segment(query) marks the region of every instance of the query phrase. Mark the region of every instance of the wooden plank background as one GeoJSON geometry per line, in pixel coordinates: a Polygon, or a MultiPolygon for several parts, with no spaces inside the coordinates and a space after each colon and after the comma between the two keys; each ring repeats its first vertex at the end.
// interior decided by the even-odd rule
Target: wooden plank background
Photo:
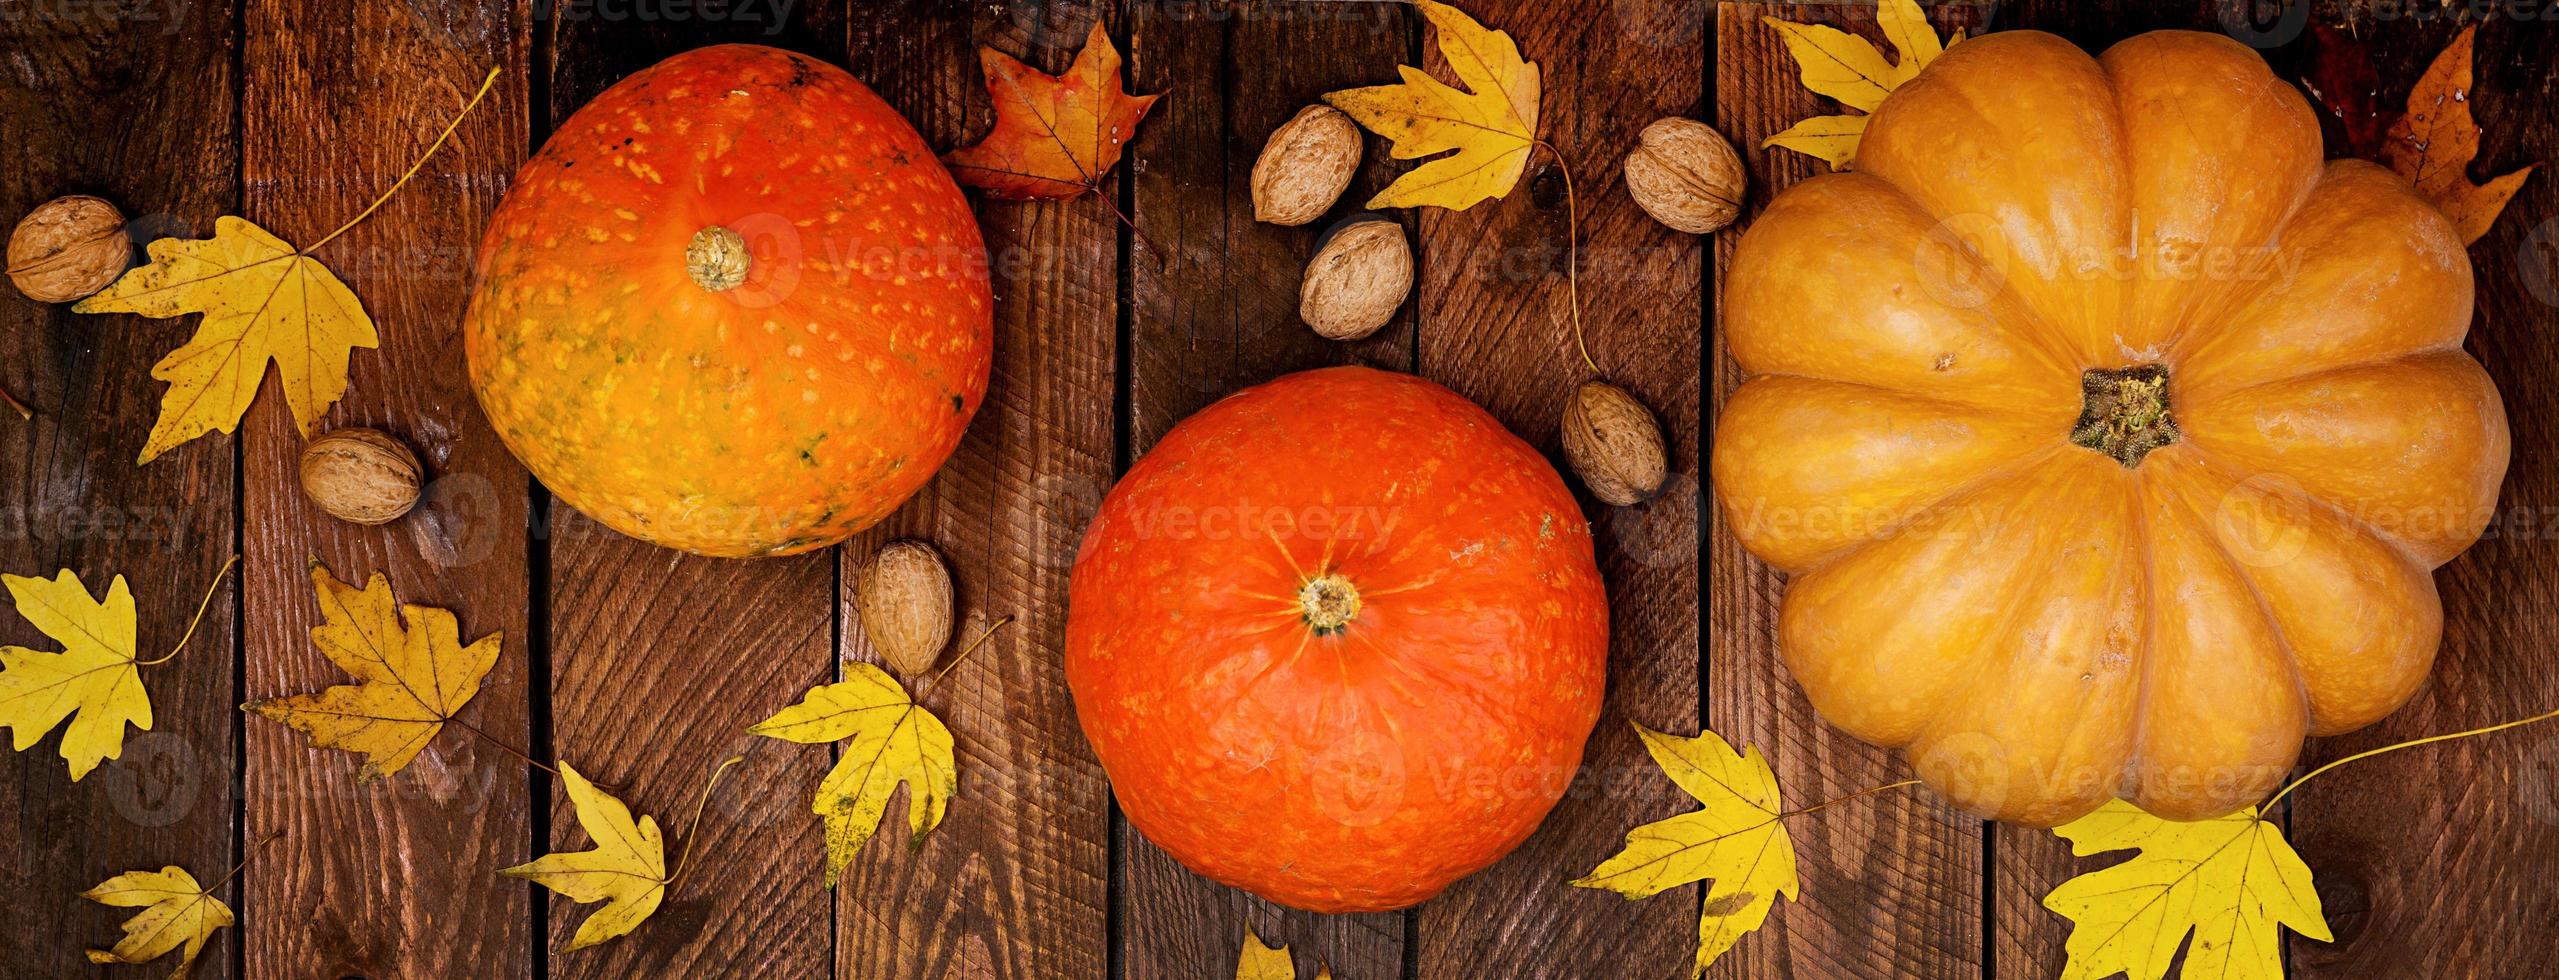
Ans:
{"type": "MultiPolygon", "coordinates": [[[[249,857],[222,895],[243,913],[197,968],[206,977],[1211,977],[1229,975],[1245,924],[1344,978],[1679,977],[1695,950],[1696,888],[1637,903],[1562,885],[1612,852],[1627,828],[1686,808],[1625,727],[1711,728],[1769,751],[1790,800],[1822,799],[1902,777],[1901,762],[1821,727],[1772,656],[1776,578],[1743,555],[1709,512],[1701,436],[1736,376],[1711,335],[1715,279],[1734,239],[1673,234],[1631,206],[1617,168],[1642,125],[1666,114],[1711,120],[1744,150],[1752,209],[1820,165],[1756,142],[1824,105],[1799,87],[1763,14],[1875,33],[1871,6],[1478,0],[1467,7],[1544,65],[1548,139],[1517,193],[1467,212],[1396,213],[1417,248],[1417,294],[1388,329],[1356,345],[1322,341],[1294,321],[1297,275],[1322,234],[1403,169],[1373,138],[1362,174],[1331,215],[1299,229],[1252,221],[1247,178],[1266,134],[1326,90],[1392,80],[1396,63],[1439,64],[1418,17],[1400,4],[1193,0],[984,4],[942,0],[829,0],[684,6],[512,0],[318,6],[305,0],[198,0],[158,5],[0,3],[0,216],[76,191],[116,200],[142,236],[202,236],[226,212],[307,242],[365,204],[413,159],[490,66],[502,71],[488,104],[387,208],[321,253],[364,298],[384,335],[328,424],[381,426],[418,446],[435,477],[419,512],[379,530],[326,521],[292,487],[299,439],[271,391],[232,440],[205,438],[144,469],[130,463],[158,405],[148,368],[194,326],[0,300],[0,385],[39,410],[31,423],[0,414],[0,572],[129,578],[146,648],[172,641],[223,558],[246,559],[187,654],[148,675],[159,722],[84,782],[69,783],[49,737],[0,780],[0,877],[9,897],[0,978],[140,974],[81,962],[121,918],[75,894],[121,869],[181,863],[206,880],[249,857]],[[1282,908],[1191,875],[1122,822],[1073,718],[1059,666],[1065,580],[1080,532],[1114,476],[1185,416],[1233,389],[1305,367],[1354,362],[1423,373],[1467,394],[1552,456],[1560,402],[1578,379],[1562,285],[1566,168],[1579,194],[1586,322],[1603,372],[1660,411],[1674,446],[1671,492],[1641,508],[1590,507],[1615,610],[1609,703],[1573,793],[1519,853],[1413,911],[1332,918],[1282,908]],[[1131,91],[1168,91],[1096,198],[979,207],[996,274],[998,355],[992,393],[959,453],[906,509],[839,550],[753,564],[688,558],[623,539],[551,500],[491,437],[461,376],[457,322],[481,225],[521,161],[570,112],[619,78],[681,49],[731,40],[782,46],[848,67],[946,148],[983,133],[990,111],[972,52],[988,44],[1057,71],[1098,19],[1125,52],[1131,91]],[[958,735],[963,793],[924,848],[870,847],[831,894],[817,883],[822,838],[804,803],[832,750],[745,737],[744,728],[870,652],[850,598],[855,568],[880,542],[928,537],[952,559],[967,637],[1008,616],[1014,622],[921,697],[958,735]],[[232,707],[337,679],[310,643],[309,557],[351,580],[386,571],[407,600],[453,607],[467,635],[504,632],[505,656],[465,718],[397,779],[359,789],[350,761],[232,707]],[[647,811],[674,818],[719,758],[749,756],[706,817],[698,869],[638,935],[581,954],[554,953],[587,911],[492,872],[550,849],[584,846],[559,787],[506,750],[570,759],[647,811]]],[[[2292,944],[2293,977],[2548,976],[2558,972],[2559,735],[2527,732],[2338,772],[2294,797],[2288,827],[2319,878],[2338,942],[2292,944]]],[[[1981,825],[1921,793],[1893,793],[1796,828],[1806,892],[1725,959],[1716,976],[2049,977],[2067,928],[2036,900],[2077,865],[2050,835],[1981,825]]],[[[2518,451],[2491,537],[2443,572],[2448,637],[2435,678],[2411,707],[2372,730],[2312,744],[2307,764],[2405,737],[2524,715],[2559,702],[2546,598],[2556,586],[2558,348],[2539,334],[2559,304],[2559,182],[2539,176],[2474,252],[2481,292],[2472,346],[2506,394],[2518,451]]],[[[1933,6],[1940,28],[2052,30],[2092,49],[2155,27],[2221,30],[2254,42],[2288,76],[2305,67],[2310,18],[2368,37],[2393,102],[2458,25],[2367,5],[2027,1],[1933,6]]],[[[2559,22],[2490,16],[2478,39],[2482,174],[2559,158],[2559,22]]],[[[43,644],[15,616],[0,616],[0,642],[43,644]]]]}

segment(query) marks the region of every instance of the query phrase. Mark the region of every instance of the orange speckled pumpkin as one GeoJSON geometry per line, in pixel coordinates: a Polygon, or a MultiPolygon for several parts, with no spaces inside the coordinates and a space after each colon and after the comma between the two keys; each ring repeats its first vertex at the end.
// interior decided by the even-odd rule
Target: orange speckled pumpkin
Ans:
{"type": "Polygon", "coordinates": [[[1963,808],[2012,822],[2055,826],[2121,796],[2164,818],[2204,818],[2261,800],[2293,764],[2304,737],[2367,726],[2412,696],[2436,653],[2442,614],[2430,571],[2472,544],[2490,516],[2510,451],[2506,418],[2492,381],[2461,347],[2472,313],[2471,269],[2455,231],[2398,176],[2360,161],[2324,164],[2312,110],[2250,50],[2220,35],[2160,31],[2126,40],[2095,59],[2049,34],[2010,31],[1964,41],[1889,97],[1868,125],[1852,173],[1819,177],[1783,192],[1740,241],[1726,281],[1724,339],[1751,379],[1724,406],[1711,470],[1725,516],[1745,547],[1790,574],[1777,638],[1784,660],[1822,717],[1864,740],[1904,749],[1922,778],[1963,808]]]}
{"type": "Polygon", "coordinates": [[[1230,396],[1180,423],[1115,486],[1087,533],[1071,578],[1066,670],[1080,720],[1132,825],[1196,872],[1285,904],[1322,912],[1384,910],[1416,904],[1514,849],[1537,825],[1567,787],[1602,702],[1608,613],[1587,523],[1551,464],[1471,402],[1425,379],[1362,368],[1335,368],[1290,375],[1230,396]]]}
{"type": "Polygon", "coordinates": [[[572,116],[521,171],[487,228],[465,329],[472,384],[496,432],[550,490],[608,527],[667,546],[718,557],[787,554],[832,544],[884,517],[927,481],[958,442],[987,388],[992,342],[991,304],[982,242],[965,199],[914,128],[846,72],[792,52],[735,44],[682,53],[616,84],[572,116]]]}

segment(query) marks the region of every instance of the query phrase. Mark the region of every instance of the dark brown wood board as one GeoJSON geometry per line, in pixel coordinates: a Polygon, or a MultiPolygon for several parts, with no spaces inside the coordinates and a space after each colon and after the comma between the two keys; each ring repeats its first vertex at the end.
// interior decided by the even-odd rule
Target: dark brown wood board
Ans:
{"type": "MultiPolygon", "coordinates": [[[[750,736],[747,729],[834,676],[834,561],[827,551],[752,562],[684,556],[617,534],[555,499],[548,499],[546,541],[536,542],[548,605],[548,751],[606,784],[637,812],[654,814],[693,867],[670,892],[648,930],[590,950],[559,952],[593,909],[525,884],[548,909],[549,977],[695,976],[732,970],[772,976],[817,976],[831,970],[834,897],[822,885],[823,833],[807,802],[833,759],[831,748],[750,736]],[[684,824],[713,768],[732,755],[748,760],[728,774],[697,827],[684,824]]],[[[724,42],[782,47],[834,64],[843,64],[845,4],[812,1],[783,10],[742,8],[736,17],[679,21],[658,18],[563,16],[547,25],[548,105],[535,107],[544,136],[564,128],[578,108],[618,81],[685,50],[724,42]]],[[[558,780],[544,779],[551,811],[547,851],[591,847],[558,780]]]]}
{"type": "MultiPolygon", "coordinates": [[[[1794,833],[1803,880],[1803,898],[1734,951],[1748,975],[1850,977],[1881,975],[1951,976],[1981,974],[1985,963],[1985,825],[1922,790],[1888,793],[1828,812],[1817,822],[1798,821],[1794,833]]],[[[1910,777],[1904,761],[1823,725],[1777,660],[1775,634],[1782,577],[1747,554],[1719,516],[1711,519],[1710,726],[1737,743],[1764,745],[1784,792],[1800,806],[1910,777]]],[[[1826,164],[1796,152],[1759,146],[1764,139],[1808,116],[1837,110],[1802,87],[1795,63],[1766,18],[1831,25],[1881,43],[1871,8],[1725,3],[1718,8],[1716,125],[1732,139],[1752,177],[1741,222],[1745,223],[1787,186],[1827,169],[1826,164]]],[[[1938,5],[1929,12],[1941,36],[1957,27],[1979,30],[1981,9],[1938,5]]],[[[1718,405],[1743,378],[1718,340],[1713,353],[1718,405]]],[[[1729,231],[1717,238],[1718,281],[1739,236],[1729,231]]]]}
{"type": "MultiPolygon", "coordinates": [[[[290,241],[314,242],[365,208],[414,162],[495,67],[500,85],[404,189],[318,253],[363,300],[380,333],[381,349],[354,357],[349,392],[322,426],[367,425],[403,438],[436,476],[418,511],[396,523],[372,529],[328,519],[300,492],[296,476],[303,441],[272,383],[240,427],[246,697],[265,698],[312,691],[347,679],[308,639],[321,617],[305,564],[316,557],[346,582],[384,572],[403,602],[453,609],[466,638],[503,633],[503,652],[471,704],[401,774],[358,786],[356,755],[311,747],[306,736],[261,719],[246,720],[247,841],[278,835],[242,873],[246,894],[240,938],[249,975],[424,976],[531,971],[529,895],[493,870],[530,857],[530,807],[526,767],[469,727],[522,752],[529,743],[524,473],[480,418],[457,353],[470,264],[482,222],[525,154],[529,28],[523,8],[501,0],[453,4],[430,11],[362,4],[325,19],[291,0],[251,0],[242,5],[242,214],[290,241]]],[[[222,453],[219,437],[194,442],[179,453],[222,453]]]]}
{"type": "MultiPolygon", "coordinates": [[[[1112,176],[1097,193],[1058,203],[976,202],[994,279],[996,347],[991,386],[966,439],[927,488],[890,521],[840,548],[844,655],[873,659],[853,604],[854,571],[879,545],[900,535],[926,538],[942,551],[953,572],[963,618],[956,631],[963,643],[1005,619],[1011,623],[917,694],[956,734],[961,796],[931,838],[911,853],[886,833],[846,871],[838,918],[837,976],[1103,976],[1109,966],[1109,811],[1100,771],[1074,722],[1062,665],[1066,582],[1077,542],[1112,475],[1124,234],[1112,214],[1122,178],[1112,176]]],[[[977,66],[976,45],[994,46],[1045,72],[1063,72],[1098,18],[1127,49],[1117,11],[1078,4],[988,8],[957,4],[889,3],[855,13],[853,69],[913,120],[934,146],[947,149],[978,140],[992,124],[992,102],[977,66]]]]}
{"type": "MultiPolygon", "coordinates": [[[[1180,420],[1235,390],[1299,370],[1349,363],[1410,371],[1414,323],[1410,306],[1370,338],[1349,345],[1327,341],[1298,320],[1298,283],[1325,232],[1363,213],[1360,205],[1408,166],[1389,160],[1383,140],[1368,138],[1361,173],[1325,217],[1290,228],[1255,220],[1249,181],[1268,135],[1328,91],[1394,81],[1394,65],[1408,58],[1420,19],[1393,5],[1260,5],[1226,10],[1168,5],[1137,6],[1131,30],[1131,77],[1138,90],[1169,92],[1131,147],[1132,216],[1142,236],[1130,254],[1126,464],[1146,452],[1180,420]]],[[[1115,828],[1119,845],[1119,957],[1129,978],[1190,978],[1232,971],[1246,923],[1273,944],[1287,945],[1308,976],[1322,963],[1343,979],[1397,977],[1404,967],[1405,913],[1326,916],[1289,909],[1194,875],[1123,820],[1115,828]]],[[[1412,214],[1391,211],[1382,216],[1402,223],[1410,241],[1412,214]]]]}
{"type": "MultiPolygon", "coordinates": [[[[2559,707],[2559,655],[2549,599],[2559,588],[2559,539],[2552,520],[2559,506],[2559,353],[2551,333],[2559,318],[2559,179],[2559,132],[2551,108],[2559,103],[2559,23],[2541,19],[2489,18],[2478,27],[2472,109],[2484,133],[2472,177],[2481,178],[2541,164],[2497,224],[2469,249],[2478,293],[2467,349],[2485,366],[2503,396],[2514,449],[2495,520],[2483,541],[2436,573],[2445,609],[2445,635],[2431,679],[2410,705],[2368,730],[2312,742],[2303,763],[2313,765],[2398,741],[2516,719],[2559,707]]],[[[2390,976],[2548,976],[2559,974],[2559,946],[2527,934],[2559,919],[2559,731],[2539,728],[2427,748],[2340,768],[2299,789],[2290,805],[2290,836],[2317,877],[2336,943],[2291,942],[2294,977],[2349,980],[2390,976]]],[[[2400,104],[2421,69],[2459,30],[2453,22],[2385,20],[2342,10],[2345,28],[2370,39],[2389,104],[2400,104]]]]}
{"type": "Polygon", "coordinates": [[[1705,112],[1707,26],[1702,15],[1660,4],[1620,3],[1603,15],[1583,6],[1523,1],[1473,4],[1470,14],[1512,35],[1543,72],[1540,135],[1563,155],[1539,151],[1513,194],[1463,212],[1421,208],[1418,372],[1468,396],[1561,465],[1560,421],[1566,401],[1593,373],[1577,356],[1567,269],[1572,206],[1579,207],[1581,319],[1599,372],[1656,411],[1670,446],[1671,488],[1651,503],[1615,510],[1585,499],[1612,609],[1609,694],[1573,788],[1521,849],[1416,910],[1417,977],[1581,976],[1596,968],[1624,976],[1674,976],[1694,959],[1699,892],[1685,889],[1636,903],[1610,893],[1565,885],[1616,852],[1633,826],[1694,807],[1649,760],[1629,724],[1685,733],[1697,728],[1704,682],[1698,655],[1697,487],[1702,470],[1697,360],[1703,333],[1704,240],[1654,223],[1624,194],[1619,169],[1642,128],[1660,117],[1705,112]]]}
{"type": "MultiPolygon", "coordinates": [[[[203,590],[232,551],[238,524],[234,453],[219,439],[137,470],[133,463],[160,405],[150,367],[192,329],[191,323],[126,315],[84,316],[10,292],[0,307],[0,386],[36,413],[27,421],[0,407],[0,573],[47,579],[67,568],[98,596],[122,575],[134,595],[143,658],[177,643],[203,590]]],[[[121,755],[73,783],[59,753],[59,731],[17,755],[0,787],[0,884],[13,926],[0,933],[0,974],[71,972],[84,942],[108,946],[122,917],[77,895],[122,871],[180,864],[208,885],[237,860],[237,581],[225,586],[183,656],[142,674],[153,705],[151,732],[127,731],[121,755]]],[[[147,31],[62,11],[0,18],[0,46],[11,66],[0,79],[0,211],[14,218],[66,192],[99,195],[121,208],[135,237],[200,234],[239,205],[234,11],[208,3],[177,13],[147,31]],[[100,140],[100,120],[133,121],[128,138],[100,140]],[[153,124],[155,114],[197,112],[190,124],[153,124]]],[[[0,644],[60,650],[12,610],[0,613],[0,644]]],[[[236,942],[209,952],[196,977],[237,977],[236,942]]],[[[217,897],[236,903],[242,891],[235,879],[217,897]]]]}

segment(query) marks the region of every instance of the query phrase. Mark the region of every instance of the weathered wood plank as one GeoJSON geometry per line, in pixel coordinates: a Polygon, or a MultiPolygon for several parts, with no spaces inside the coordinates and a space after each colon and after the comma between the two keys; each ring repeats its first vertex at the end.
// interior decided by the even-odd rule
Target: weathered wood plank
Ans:
{"type": "MultiPolygon", "coordinates": [[[[2559,155],[2559,80],[2547,68],[2559,58],[2559,35],[2549,24],[2492,19],[2478,28],[2472,107],[2483,132],[2474,178],[2543,164],[2471,254],[2477,283],[2476,314],[2467,346],[2493,376],[2503,397],[2513,436],[2512,461],[2488,538],[2438,572],[2446,632],[2430,682],[2410,705],[2369,730],[2312,742],[2302,761],[2308,766],[2396,741],[2530,716],[2559,706],[2559,667],[2549,653],[2556,637],[2546,598],[2559,589],[2559,552],[2552,548],[2551,516],[2559,505],[2559,355],[2548,329],[2559,301],[2559,186],[2545,170],[2559,155]]],[[[2336,943],[2293,939],[2294,976],[2328,978],[2404,976],[2547,976],[2559,974],[2559,954],[2537,925],[2559,920],[2559,834],[2559,740],[2538,727],[2345,766],[2307,784],[2292,797],[2291,836],[2316,878],[2336,943]]],[[[2394,106],[2459,27],[2450,20],[2377,22],[2342,11],[2350,29],[2371,41],[2386,97],[2394,106]]]]}
{"type": "MultiPolygon", "coordinates": [[[[1255,221],[1250,191],[1251,168],[1270,133],[1329,90],[1394,81],[1394,65],[1407,58],[1419,20],[1397,6],[1257,3],[1141,6],[1134,12],[1130,61],[1137,90],[1169,92],[1130,150],[1135,225],[1162,253],[1140,244],[1130,257],[1129,460],[1147,451],[1182,418],[1237,389],[1298,370],[1352,362],[1405,371],[1412,367],[1412,308],[1367,340],[1346,344],[1325,340],[1297,318],[1298,284],[1320,238],[1408,165],[1388,160],[1386,142],[1371,136],[1360,176],[1325,217],[1294,229],[1255,221]]],[[[1192,978],[1232,973],[1246,921],[1270,942],[1289,945],[1307,976],[1323,961],[1341,978],[1393,978],[1402,972],[1405,914],[1326,916],[1289,909],[1195,875],[1123,822],[1120,826],[1120,956],[1130,978],[1192,978]]],[[[1411,235],[1413,216],[1389,212],[1411,235]]]]}
{"type": "MultiPolygon", "coordinates": [[[[1734,975],[1799,977],[1954,976],[1981,973],[1984,954],[1982,824],[1920,789],[1879,796],[1792,824],[1803,880],[1802,901],[1773,914],[1764,933],[1746,939],[1727,957],[1734,975]]],[[[1746,554],[1720,517],[1713,519],[1709,726],[1735,742],[1764,747],[1788,799],[1805,805],[1909,777],[1903,761],[1828,727],[1811,709],[1777,660],[1775,631],[1782,576],[1746,554]]],[[[1820,170],[1820,162],[1790,151],[1759,148],[1760,141],[1805,117],[1839,110],[1801,87],[1794,63],[1764,17],[1833,25],[1881,42],[1870,8],[1725,3],[1717,11],[1716,125],[1739,150],[1753,178],[1742,221],[1716,238],[1719,280],[1741,231],[1772,195],[1820,170]]],[[[1713,357],[1717,405],[1744,379],[1718,339],[1713,357]]],[[[1980,7],[1935,7],[1930,16],[1942,35],[1957,25],[1979,30],[1980,7]]]]}
{"type": "MultiPolygon", "coordinates": [[[[479,417],[460,356],[459,320],[480,228],[526,151],[527,11],[506,0],[438,6],[354,5],[324,17],[290,0],[248,0],[244,13],[242,166],[246,217],[296,243],[312,243],[364,207],[417,157],[493,66],[502,70],[498,87],[416,179],[367,220],[318,252],[359,295],[379,328],[382,349],[354,355],[350,392],[322,426],[371,425],[407,440],[432,472],[428,498],[405,519],[377,529],[336,523],[303,498],[294,475],[303,441],[272,384],[242,426],[247,696],[310,692],[346,678],[307,638],[320,616],[304,566],[315,555],[349,581],[386,571],[404,601],[453,609],[467,637],[503,632],[503,655],[460,720],[521,751],[529,739],[525,475],[479,417]]],[[[509,754],[461,730],[447,730],[396,778],[358,786],[354,755],[310,748],[302,734],[255,718],[247,722],[247,839],[282,833],[245,872],[247,974],[265,976],[526,976],[533,966],[526,889],[494,873],[530,854],[527,768],[509,754]]],[[[219,440],[204,440],[180,453],[220,452],[219,440]]]]}
{"type": "MultiPolygon", "coordinates": [[[[136,598],[139,642],[146,651],[163,651],[180,637],[202,591],[233,548],[235,454],[219,439],[137,469],[134,460],[155,418],[162,386],[150,378],[149,367],[192,332],[194,322],[76,314],[0,287],[0,385],[38,413],[31,422],[0,408],[0,572],[48,579],[67,567],[97,593],[122,574],[136,598]]],[[[159,9],[147,20],[68,8],[18,11],[0,19],[0,45],[12,66],[0,79],[0,221],[12,224],[38,204],[69,192],[104,196],[126,213],[135,236],[203,233],[217,215],[237,209],[238,121],[233,60],[236,14],[230,4],[159,9]],[[102,119],[123,137],[100,139],[102,119]]],[[[73,783],[58,752],[60,731],[12,758],[0,789],[0,886],[10,895],[11,927],[0,931],[0,959],[14,975],[70,976],[89,971],[80,950],[110,944],[127,912],[81,900],[78,893],[117,873],[178,863],[207,884],[236,862],[237,587],[219,598],[183,656],[142,675],[153,704],[151,732],[127,730],[121,756],[73,783]]],[[[61,647],[9,610],[0,611],[0,643],[51,651],[61,647]]],[[[207,948],[196,977],[235,976],[240,938],[228,935],[207,948]]],[[[218,896],[237,902],[236,883],[218,896]]]]}
{"type": "MultiPolygon", "coordinates": [[[[1617,170],[1641,128],[1659,117],[1703,112],[1706,26],[1702,16],[1648,3],[1593,8],[1530,2],[1495,2],[1469,8],[1481,22],[1510,33],[1543,70],[1542,134],[1568,159],[1580,211],[1582,315],[1600,371],[1658,412],[1671,448],[1672,485],[1655,501],[1622,510],[1587,502],[1613,607],[1610,691],[1574,789],[1519,851],[1417,910],[1420,977],[1683,975],[1694,954],[1698,900],[1691,890],[1639,903],[1565,883],[1611,855],[1635,826],[1694,806],[1652,767],[1628,723],[1684,732],[1697,728],[1701,701],[1696,534],[1701,470],[1697,358],[1702,332],[1703,242],[1652,222],[1621,190],[1617,170]]],[[[1510,197],[1463,212],[1422,210],[1419,371],[1474,399],[1563,467],[1557,435],[1563,406],[1590,373],[1575,353],[1566,278],[1567,200],[1555,160],[1541,150],[1510,197]]],[[[1427,64],[1445,70],[1435,49],[1427,64]]]]}
{"type": "MultiPolygon", "coordinates": [[[[1106,201],[1089,196],[1063,203],[978,202],[997,297],[995,363],[989,393],[961,446],[928,487],[888,522],[842,547],[842,656],[874,661],[852,603],[853,569],[884,541],[908,535],[940,548],[953,572],[961,615],[953,651],[1005,616],[1015,621],[917,696],[957,737],[960,789],[940,829],[912,852],[884,834],[845,873],[837,914],[837,977],[1100,977],[1108,968],[1109,824],[1105,783],[1074,719],[1061,665],[1067,573],[1077,542],[1112,474],[1121,231],[1106,201]]],[[[981,137],[993,119],[974,50],[981,43],[999,47],[1048,72],[1064,70],[1099,13],[1074,4],[992,7],[925,0],[895,0],[868,8],[850,20],[850,66],[944,150],[981,137]]],[[[1103,193],[1119,194],[1115,176],[1103,193]]]]}
{"type": "MultiPolygon", "coordinates": [[[[747,735],[746,729],[832,677],[835,620],[832,552],[750,561],[696,558],[621,536],[554,498],[549,512],[550,700],[552,750],[593,778],[619,785],[618,794],[639,811],[657,814],[674,847],[693,847],[692,866],[653,921],[623,940],[579,953],[556,953],[593,908],[548,895],[551,977],[607,977],[741,972],[772,976],[822,976],[830,969],[833,898],[822,886],[823,833],[807,802],[833,757],[829,746],[786,743],[747,735]],[[729,774],[697,830],[682,824],[712,767],[741,752],[749,761],[729,774]]],[[[699,15],[680,22],[648,18],[562,17],[551,34],[548,128],[556,131],[580,107],[617,81],[681,51],[719,43],[751,43],[791,49],[833,64],[843,59],[842,2],[808,2],[783,9],[741,4],[724,16],[699,15]]],[[[589,846],[557,781],[550,780],[550,848],[589,846]]]]}

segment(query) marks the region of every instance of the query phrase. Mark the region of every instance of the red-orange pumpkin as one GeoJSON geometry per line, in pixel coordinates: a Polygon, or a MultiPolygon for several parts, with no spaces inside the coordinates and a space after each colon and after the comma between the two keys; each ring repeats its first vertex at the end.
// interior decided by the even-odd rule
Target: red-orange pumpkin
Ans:
{"type": "Polygon", "coordinates": [[[1418,903],[1511,850],[1533,830],[1569,783],[1602,701],[1608,613],[1587,523],[1551,464],[1471,402],[1426,380],[1361,367],[1300,372],[1232,395],[1179,424],[1110,493],[1085,538],[1071,580],[1066,669],[1081,722],[1132,825],[1196,872],[1289,905],[1324,912],[1392,909],[1418,903]]]}
{"type": "Polygon", "coordinates": [[[786,554],[829,545],[879,520],[926,482],[958,442],[986,390],[992,345],[991,305],[982,243],[966,201],[916,130],[870,90],[838,68],[773,48],[729,44],[682,53],[616,84],[572,116],[521,171],[487,228],[465,331],[472,383],[494,429],[547,487],[581,511],[628,535],[720,557],[786,554]]]}

